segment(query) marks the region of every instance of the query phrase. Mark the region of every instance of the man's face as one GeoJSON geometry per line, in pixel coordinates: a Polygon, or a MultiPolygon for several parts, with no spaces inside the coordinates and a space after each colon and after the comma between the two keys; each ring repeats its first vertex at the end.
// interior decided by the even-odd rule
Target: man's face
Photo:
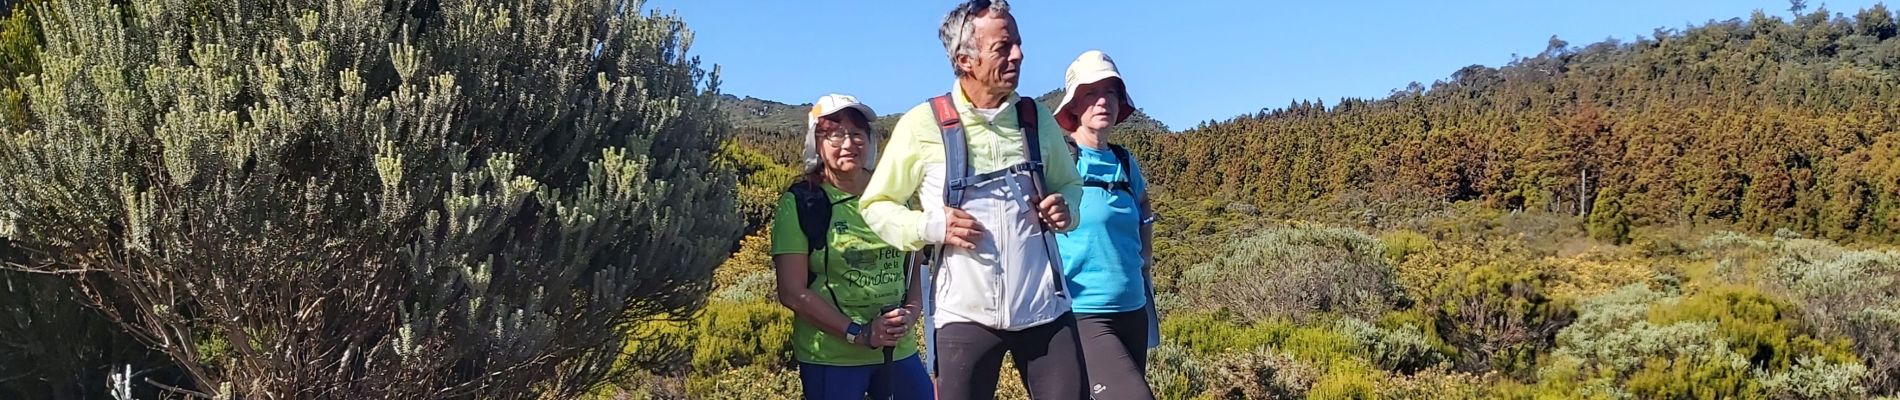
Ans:
{"type": "Polygon", "coordinates": [[[977,18],[972,22],[974,27],[972,41],[976,49],[975,56],[959,56],[959,66],[975,80],[997,91],[1014,91],[1019,82],[1020,68],[1023,60],[1022,43],[1014,18],[1010,14],[993,12],[977,18]]]}

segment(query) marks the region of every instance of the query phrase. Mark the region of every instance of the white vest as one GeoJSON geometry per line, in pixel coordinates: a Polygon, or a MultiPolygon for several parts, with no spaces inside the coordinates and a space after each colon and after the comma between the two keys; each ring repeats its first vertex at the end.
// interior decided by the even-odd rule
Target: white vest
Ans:
{"type": "MultiPolygon", "coordinates": [[[[1053,235],[1043,229],[1030,198],[1035,188],[1032,176],[1025,171],[974,184],[965,190],[962,210],[971,215],[984,230],[974,242],[976,250],[946,245],[937,246],[941,251],[933,264],[934,275],[933,284],[934,304],[926,304],[933,312],[933,328],[940,328],[951,322],[968,322],[999,330],[1017,331],[1050,323],[1071,310],[1070,300],[1061,288],[1064,279],[1055,273],[1060,258],[1053,235]]],[[[925,177],[918,192],[924,210],[942,210],[944,206],[944,164],[933,163],[925,166],[925,177]]],[[[974,176],[988,171],[974,171],[974,176]]]]}

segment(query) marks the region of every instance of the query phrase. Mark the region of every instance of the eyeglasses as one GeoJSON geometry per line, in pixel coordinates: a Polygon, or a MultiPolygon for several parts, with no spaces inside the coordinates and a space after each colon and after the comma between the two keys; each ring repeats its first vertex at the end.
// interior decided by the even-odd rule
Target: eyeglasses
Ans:
{"type": "Polygon", "coordinates": [[[830,144],[841,144],[849,140],[864,144],[868,139],[868,135],[864,132],[838,131],[819,133],[819,138],[830,144]]]}

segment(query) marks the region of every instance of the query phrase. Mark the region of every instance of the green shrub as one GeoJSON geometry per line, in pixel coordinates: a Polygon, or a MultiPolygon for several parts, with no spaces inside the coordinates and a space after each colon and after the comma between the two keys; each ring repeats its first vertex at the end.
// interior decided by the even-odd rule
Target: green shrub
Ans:
{"type": "Polygon", "coordinates": [[[1525,397],[1507,395],[1503,387],[1512,382],[1501,382],[1495,374],[1475,374],[1451,371],[1448,365],[1425,369],[1409,374],[1390,374],[1377,385],[1379,398],[1388,399],[1445,400],[1458,400],[1488,398],[1504,398],[1525,397]]]}
{"type": "Polygon", "coordinates": [[[1335,329],[1341,334],[1364,346],[1367,359],[1382,369],[1405,373],[1410,373],[1440,365],[1448,360],[1442,346],[1442,342],[1434,343],[1437,339],[1427,334],[1415,324],[1402,324],[1390,329],[1383,328],[1352,318],[1343,318],[1335,323],[1335,329]]]}
{"type": "Polygon", "coordinates": [[[1756,290],[1743,288],[1722,288],[1710,292],[1693,295],[1673,304],[1651,308],[1648,314],[1649,322],[1664,325],[1687,321],[1712,321],[1716,323],[1715,335],[1723,340],[1733,351],[1747,359],[1754,368],[1782,370],[1792,367],[1799,358],[1806,355],[1821,355],[1829,362],[1857,362],[1846,341],[1826,342],[1806,334],[1807,329],[1796,308],[1756,290]]]}
{"type": "Polygon", "coordinates": [[[1192,298],[1204,299],[1209,306],[1224,308],[1245,319],[1255,321],[1281,319],[1308,321],[1322,314],[1339,314],[1368,319],[1375,318],[1402,299],[1391,266],[1385,261],[1383,247],[1376,239],[1354,230],[1300,225],[1286,228],[1269,228],[1227,244],[1222,256],[1208,263],[1196,266],[1185,275],[1192,298]]]}
{"type": "Polygon", "coordinates": [[[735,171],[740,179],[737,189],[738,200],[736,206],[746,224],[745,232],[762,231],[771,220],[781,196],[793,181],[800,179],[801,166],[783,164],[764,154],[760,150],[748,147],[734,139],[722,143],[714,160],[715,165],[735,171]]]}
{"type": "Polygon", "coordinates": [[[1263,336],[1241,336],[1249,332],[1234,322],[1229,314],[1222,312],[1194,312],[1170,315],[1163,319],[1161,324],[1162,336],[1170,343],[1190,350],[1195,354],[1203,355],[1251,349],[1266,345],[1269,341],[1263,336]]]}
{"type": "Polygon", "coordinates": [[[1285,354],[1268,349],[1256,349],[1218,355],[1210,358],[1210,374],[1207,391],[1200,396],[1232,399],[1302,398],[1306,396],[1323,373],[1320,369],[1285,354]]]}
{"type": "Polygon", "coordinates": [[[1809,355],[1800,359],[1791,368],[1760,378],[1765,391],[1773,397],[1780,398],[1822,398],[1851,396],[1856,397],[1866,396],[1867,390],[1862,384],[1867,374],[1867,367],[1857,363],[1847,362],[1830,362],[1822,357],[1809,355]]]}
{"type": "Polygon", "coordinates": [[[795,369],[760,365],[751,365],[742,368],[690,379],[687,384],[687,398],[716,399],[734,399],[789,400],[802,398],[802,385],[795,369]]]}
{"type": "Polygon", "coordinates": [[[1408,230],[1401,230],[1384,234],[1379,237],[1379,241],[1384,247],[1384,254],[1389,263],[1396,265],[1403,262],[1407,256],[1426,250],[1434,245],[1431,239],[1420,233],[1408,230]]]}
{"type": "Polygon", "coordinates": [[[1314,382],[1311,391],[1306,395],[1312,399],[1360,399],[1369,400],[1378,398],[1378,383],[1386,377],[1380,372],[1358,360],[1348,360],[1334,363],[1329,366],[1327,373],[1314,382]]]}
{"type": "Polygon", "coordinates": [[[1629,243],[1631,227],[1630,217],[1623,210],[1624,204],[1619,191],[1613,186],[1599,192],[1587,221],[1587,229],[1591,238],[1619,245],[1629,243]]]}
{"type": "Polygon", "coordinates": [[[1900,253],[1888,250],[1851,250],[1826,241],[1803,239],[1793,236],[1758,239],[1732,232],[1721,232],[1708,237],[1701,243],[1701,251],[1727,267],[1725,273],[1735,281],[1758,281],[1784,295],[1796,306],[1820,338],[1849,338],[1856,354],[1868,368],[1865,386],[1874,393],[1893,393],[1900,389],[1900,334],[1900,304],[1893,300],[1900,297],[1900,253]]]}
{"type": "Polygon", "coordinates": [[[1192,398],[1206,391],[1208,373],[1207,368],[1198,355],[1183,346],[1173,343],[1165,343],[1149,351],[1147,379],[1157,399],[1175,400],[1192,398]]]}
{"type": "Polygon", "coordinates": [[[1645,316],[1652,305],[1670,298],[1638,284],[1585,302],[1577,321],[1558,335],[1559,346],[1552,354],[1551,360],[1539,371],[1539,381],[1547,388],[1564,388],[1585,397],[1628,398],[1632,395],[1625,387],[1627,377],[1647,367],[1651,360],[1701,360],[1704,365],[1712,361],[1728,362],[1727,368],[1745,368],[1745,361],[1731,357],[1725,346],[1713,343],[1708,339],[1715,329],[1714,323],[1705,322],[1658,325],[1646,320],[1645,316]]]}
{"type": "Polygon", "coordinates": [[[1178,197],[1164,190],[1152,192],[1155,211],[1161,218],[1154,228],[1154,253],[1157,264],[1153,270],[1157,292],[1179,292],[1185,275],[1192,267],[1207,263],[1222,254],[1222,246],[1210,246],[1209,243],[1225,243],[1257,226],[1260,219],[1227,212],[1219,199],[1212,197],[1178,197]]]}
{"type": "Polygon", "coordinates": [[[696,319],[697,323],[694,332],[694,351],[691,364],[696,371],[716,371],[753,365],[780,367],[790,365],[792,358],[790,345],[792,313],[781,305],[761,302],[751,303],[721,303],[710,303],[696,319]]]}
{"type": "Polygon", "coordinates": [[[305,1],[301,0],[179,1],[58,0],[43,10],[39,74],[17,82],[28,109],[24,114],[0,112],[0,210],[16,229],[15,244],[32,252],[25,266],[59,274],[127,323],[118,325],[183,367],[191,389],[208,398],[566,398],[588,393],[611,370],[626,327],[657,316],[687,314],[705,305],[711,272],[744,231],[733,205],[735,175],[711,162],[731,127],[717,115],[718,77],[688,52],[693,36],[680,19],[621,1],[305,1]],[[204,337],[227,338],[232,350],[217,358],[200,357],[193,345],[204,337]]]}
{"type": "Polygon", "coordinates": [[[1329,327],[1325,324],[1299,325],[1276,321],[1248,323],[1230,318],[1223,312],[1201,312],[1171,316],[1162,322],[1163,336],[1173,343],[1191,350],[1196,354],[1208,355],[1248,351],[1271,348],[1306,362],[1325,363],[1342,359],[1363,358],[1367,356],[1367,348],[1348,334],[1329,327]]]}
{"type": "Polygon", "coordinates": [[[1588,301],[1577,321],[1559,335],[1559,346],[1539,372],[1538,378],[1547,391],[1567,391],[1590,397],[1631,398],[1717,398],[1758,397],[1767,394],[1806,397],[1838,397],[1862,393],[1857,383],[1864,372],[1844,343],[1825,343],[1803,334],[1794,309],[1752,289],[1728,288],[1682,297],[1659,293],[1638,284],[1588,301]]]}
{"type": "Polygon", "coordinates": [[[762,301],[776,301],[776,274],[769,251],[770,241],[770,227],[768,226],[742,239],[738,249],[713,271],[713,298],[717,300],[740,303],[762,301]]]}
{"type": "MultiPolygon", "coordinates": [[[[781,305],[761,301],[741,302],[714,301],[690,318],[647,321],[630,328],[631,341],[624,347],[615,365],[617,370],[635,376],[648,375],[664,377],[695,377],[755,366],[767,368],[791,368],[794,364],[790,342],[793,314],[781,305]]],[[[639,386],[621,382],[625,386],[639,386]]]]}
{"type": "Polygon", "coordinates": [[[1435,335],[1457,350],[1451,358],[1457,370],[1467,372],[1497,371],[1523,378],[1535,367],[1536,357],[1551,347],[1559,330],[1568,325],[1575,315],[1569,301],[1548,295],[1549,287],[1557,275],[1540,263],[1512,253],[1498,253],[1463,247],[1434,249],[1410,258],[1399,268],[1407,287],[1419,294],[1419,309],[1430,317],[1435,335]]]}

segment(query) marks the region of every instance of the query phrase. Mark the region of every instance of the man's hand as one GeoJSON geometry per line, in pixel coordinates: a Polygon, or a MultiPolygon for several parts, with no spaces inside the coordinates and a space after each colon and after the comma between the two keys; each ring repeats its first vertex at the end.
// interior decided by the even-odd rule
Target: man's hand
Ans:
{"type": "Polygon", "coordinates": [[[1057,231],[1067,230],[1072,224],[1071,216],[1064,197],[1058,193],[1045,196],[1038,206],[1040,216],[1049,229],[1057,231]]]}
{"type": "Polygon", "coordinates": [[[946,233],[944,237],[944,244],[971,250],[977,249],[975,243],[982,233],[983,229],[972,216],[962,210],[946,206],[944,214],[946,233]]]}

